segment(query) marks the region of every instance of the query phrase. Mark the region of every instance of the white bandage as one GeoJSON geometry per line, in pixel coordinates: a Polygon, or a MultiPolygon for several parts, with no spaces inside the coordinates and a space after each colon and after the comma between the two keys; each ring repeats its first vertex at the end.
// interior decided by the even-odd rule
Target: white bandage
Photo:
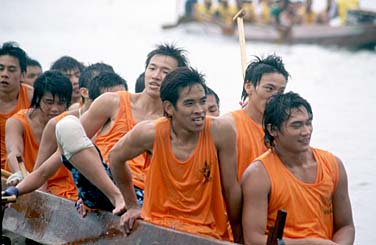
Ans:
{"type": "Polygon", "coordinates": [[[15,180],[19,180],[16,182],[21,182],[23,180],[23,176],[21,172],[22,171],[18,171],[12,174],[7,178],[6,183],[8,185],[15,180]]]}
{"type": "Polygon", "coordinates": [[[57,142],[61,147],[63,151],[64,156],[69,160],[74,154],[84,149],[89,148],[94,146],[90,139],[87,136],[78,118],[74,116],[69,115],[60,120],[56,125],[56,130],[55,130],[57,142]]]}

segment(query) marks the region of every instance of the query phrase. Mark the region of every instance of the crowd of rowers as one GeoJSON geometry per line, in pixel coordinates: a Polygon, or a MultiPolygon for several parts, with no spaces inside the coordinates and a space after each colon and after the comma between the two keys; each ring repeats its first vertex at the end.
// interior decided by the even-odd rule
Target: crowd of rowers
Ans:
{"type": "Polygon", "coordinates": [[[203,0],[203,3],[196,0],[187,0],[185,4],[185,15],[181,20],[193,19],[197,21],[210,21],[215,22],[222,21],[224,25],[232,26],[234,22],[232,19],[239,10],[243,9],[245,13],[243,18],[245,22],[270,25],[278,25],[285,26],[300,25],[327,24],[332,20],[338,16],[341,24],[345,24],[346,17],[348,9],[355,9],[359,8],[359,0],[327,0],[325,9],[318,12],[313,9],[313,0],[280,0],[276,1],[270,0],[237,0],[231,4],[228,0],[220,0],[216,1],[208,0],[203,0]]]}
{"type": "Polygon", "coordinates": [[[72,57],[64,56],[52,64],[50,70],[43,72],[37,62],[31,62],[24,50],[14,43],[6,42],[0,48],[0,79],[1,167],[13,173],[7,180],[8,186],[2,192],[2,196],[20,196],[38,189],[69,199],[83,217],[93,209],[105,210],[120,216],[120,225],[126,233],[131,233],[137,219],[174,229],[217,239],[248,244],[265,244],[269,230],[274,224],[278,210],[283,209],[288,212],[283,237],[285,244],[353,244],[355,235],[346,171],[341,160],[329,152],[310,146],[313,114],[310,104],[295,92],[284,93],[290,75],[286,69],[281,57],[272,54],[263,58],[257,57],[249,62],[245,74],[244,85],[240,88],[243,103],[239,109],[219,115],[219,98],[207,87],[204,76],[190,66],[184,49],[168,44],[161,44],[147,54],[144,71],[137,82],[142,85],[139,93],[129,93],[127,83],[109,64],[95,63],[86,67],[72,57]],[[22,156],[28,172],[26,176],[22,176],[16,158],[22,156]],[[25,83],[32,77],[36,78],[31,87],[25,83]]]}

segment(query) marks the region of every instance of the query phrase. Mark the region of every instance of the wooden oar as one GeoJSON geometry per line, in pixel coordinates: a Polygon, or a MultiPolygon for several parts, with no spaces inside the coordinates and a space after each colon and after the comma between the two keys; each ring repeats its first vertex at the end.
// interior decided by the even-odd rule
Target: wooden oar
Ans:
{"type": "Polygon", "coordinates": [[[245,14],[245,12],[242,8],[233,18],[233,21],[237,20],[238,32],[240,48],[241,56],[242,73],[243,81],[245,77],[246,66],[247,62],[246,50],[245,46],[245,42],[244,25],[243,18],[245,14]]]}
{"type": "Polygon", "coordinates": [[[277,217],[274,225],[269,231],[267,239],[267,245],[275,245],[284,244],[282,240],[283,236],[283,233],[286,219],[287,213],[285,210],[280,209],[279,211],[278,209],[277,217]]]}
{"type": "Polygon", "coordinates": [[[10,203],[12,203],[16,202],[17,197],[14,195],[10,196],[3,196],[1,197],[2,201],[1,200],[2,204],[10,203]]]}
{"type": "Polygon", "coordinates": [[[8,170],[2,169],[1,170],[1,176],[7,178],[13,173],[6,171],[8,170]]]}
{"type": "Polygon", "coordinates": [[[20,171],[21,171],[23,178],[25,178],[27,176],[27,172],[24,162],[22,158],[23,157],[19,155],[17,156],[16,156],[20,171]]]}

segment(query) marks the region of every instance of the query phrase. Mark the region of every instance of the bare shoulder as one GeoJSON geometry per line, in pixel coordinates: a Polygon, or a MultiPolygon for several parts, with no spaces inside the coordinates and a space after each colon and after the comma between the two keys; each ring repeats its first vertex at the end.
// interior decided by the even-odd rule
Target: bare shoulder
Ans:
{"type": "Polygon", "coordinates": [[[139,146],[150,151],[152,151],[153,146],[154,142],[155,132],[155,121],[151,120],[145,120],[135,125],[135,127],[125,135],[125,140],[134,146],[139,146]]]}
{"type": "Polygon", "coordinates": [[[120,96],[115,92],[108,92],[103,94],[93,101],[93,102],[88,111],[88,112],[93,113],[103,112],[106,114],[112,114],[113,111],[118,110],[120,102],[120,96]]]}
{"type": "Polygon", "coordinates": [[[236,133],[234,124],[232,123],[232,119],[229,117],[207,117],[207,120],[211,120],[210,126],[211,134],[216,145],[218,146],[224,144],[230,147],[229,142],[233,142],[234,143],[230,145],[235,145],[236,143],[236,133]]]}
{"type": "Polygon", "coordinates": [[[98,97],[98,98],[94,100],[93,105],[94,103],[101,104],[109,105],[112,104],[119,104],[120,99],[120,95],[116,92],[106,92],[98,97]]]}
{"type": "Polygon", "coordinates": [[[270,186],[270,181],[269,176],[264,166],[260,160],[255,160],[257,161],[252,162],[245,171],[241,179],[241,186],[248,185],[263,185],[270,186]]]}

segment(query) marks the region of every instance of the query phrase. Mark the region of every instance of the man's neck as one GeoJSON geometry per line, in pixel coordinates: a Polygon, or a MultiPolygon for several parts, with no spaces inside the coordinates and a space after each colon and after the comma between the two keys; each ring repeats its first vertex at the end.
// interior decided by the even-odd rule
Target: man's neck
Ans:
{"type": "Polygon", "coordinates": [[[20,92],[20,88],[21,84],[18,88],[10,92],[8,92],[0,91],[0,99],[2,102],[7,103],[13,102],[17,100],[18,100],[19,90],[20,92]]]}
{"type": "Polygon", "coordinates": [[[247,104],[243,109],[246,114],[254,120],[257,124],[262,125],[263,113],[259,112],[253,104],[247,104]]]}
{"type": "Polygon", "coordinates": [[[153,120],[163,116],[163,110],[162,103],[159,97],[157,98],[152,97],[149,95],[145,93],[142,93],[138,94],[131,94],[131,105],[132,113],[136,121],[139,122],[145,120],[153,120]]]}
{"type": "Polygon", "coordinates": [[[277,145],[276,145],[274,149],[282,162],[286,167],[291,168],[298,167],[302,167],[306,164],[310,164],[311,160],[312,160],[313,156],[311,149],[306,150],[308,151],[296,152],[292,152],[281,147],[277,145]]]}

